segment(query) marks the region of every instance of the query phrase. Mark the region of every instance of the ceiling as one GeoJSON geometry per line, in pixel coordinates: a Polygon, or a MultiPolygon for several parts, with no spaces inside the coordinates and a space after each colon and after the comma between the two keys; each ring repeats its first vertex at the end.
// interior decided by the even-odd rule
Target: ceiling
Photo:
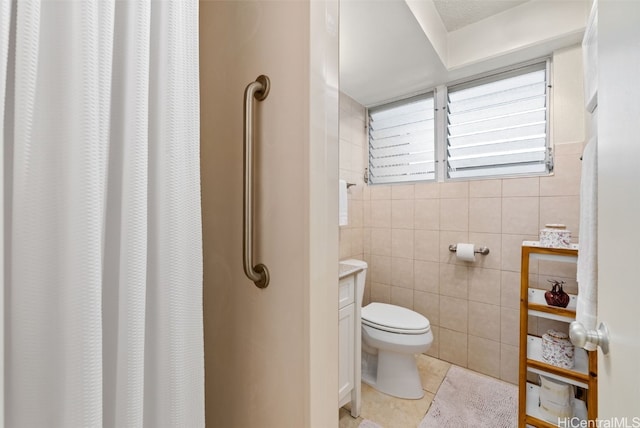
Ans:
{"type": "Polygon", "coordinates": [[[592,0],[340,0],[340,86],[342,91],[364,106],[369,107],[431,90],[436,86],[551,54],[555,50],[580,43],[592,0]]]}
{"type": "Polygon", "coordinates": [[[348,1],[342,0],[340,12],[340,81],[342,91],[346,93],[364,105],[369,105],[373,102],[393,98],[393,94],[405,94],[431,87],[447,71],[442,63],[433,59],[439,57],[403,0],[364,1],[360,0],[348,1]]]}
{"type": "Polygon", "coordinates": [[[436,9],[447,31],[451,32],[481,20],[528,1],[529,0],[433,0],[436,9]]]}

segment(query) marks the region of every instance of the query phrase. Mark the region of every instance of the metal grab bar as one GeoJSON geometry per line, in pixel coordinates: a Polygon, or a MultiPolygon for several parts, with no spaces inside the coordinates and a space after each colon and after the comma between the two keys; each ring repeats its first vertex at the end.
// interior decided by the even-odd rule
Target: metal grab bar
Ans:
{"type": "Polygon", "coordinates": [[[255,81],[250,83],[246,88],[244,96],[244,185],[243,220],[244,225],[243,236],[243,250],[244,254],[243,261],[244,271],[247,277],[253,281],[258,288],[267,288],[270,278],[268,269],[264,264],[260,263],[253,267],[253,161],[253,100],[254,96],[258,101],[264,100],[268,95],[270,88],[270,82],[268,77],[264,75],[260,75],[255,81]]]}

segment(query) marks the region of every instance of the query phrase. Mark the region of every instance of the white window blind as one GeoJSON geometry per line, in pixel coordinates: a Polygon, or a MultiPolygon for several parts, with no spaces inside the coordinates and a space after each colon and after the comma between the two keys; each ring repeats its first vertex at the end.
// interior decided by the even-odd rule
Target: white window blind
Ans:
{"type": "Polygon", "coordinates": [[[447,107],[447,173],[449,178],[481,177],[520,174],[532,174],[549,172],[547,128],[547,89],[546,62],[489,78],[448,88],[447,107]]]}
{"type": "Polygon", "coordinates": [[[435,179],[434,146],[434,105],[433,94],[427,94],[378,107],[369,110],[369,181],[374,184],[383,183],[402,182],[435,179]]]}

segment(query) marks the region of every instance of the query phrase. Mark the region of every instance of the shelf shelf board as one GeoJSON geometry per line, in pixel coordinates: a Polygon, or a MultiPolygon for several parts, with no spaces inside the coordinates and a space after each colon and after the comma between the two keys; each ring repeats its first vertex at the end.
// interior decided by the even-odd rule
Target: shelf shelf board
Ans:
{"type": "Polygon", "coordinates": [[[545,260],[572,263],[577,263],[578,244],[571,244],[571,247],[567,248],[545,247],[540,245],[539,241],[524,241],[522,245],[524,251],[527,251],[532,260],[545,260]]]}
{"type": "Polygon", "coordinates": [[[556,428],[559,426],[542,419],[539,419],[535,417],[531,416],[527,416],[526,419],[526,427],[541,428],[556,428]]]}
{"type": "Polygon", "coordinates": [[[527,297],[529,314],[532,315],[565,322],[570,322],[575,319],[576,313],[577,296],[569,293],[570,299],[568,306],[565,308],[547,305],[544,295],[547,290],[532,288],[528,288],[528,293],[527,297]]]}
{"type": "Polygon", "coordinates": [[[533,316],[565,322],[569,323],[575,320],[575,313],[572,314],[551,309],[547,306],[537,305],[529,305],[529,309],[528,313],[533,316]]]}
{"type": "Polygon", "coordinates": [[[535,288],[528,288],[528,300],[529,306],[533,305],[540,306],[544,306],[547,310],[555,312],[561,314],[569,316],[575,316],[576,311],[577,299],[577,295],[569,294],[570,300],[566,308],[551,306],[547,304],[545,298],[545,294],[547,290],[535,288]]]}
{"type": "Polygon", "coordinates": [[[575,349],[575,356],[574,360],[575,364],[573,369],[566,369],[549,364],[544,361],[542,357],[542,340],[540,337],[527,335],[527,370],[537,374],[545,376],[571,384],[583,388],[588,388],[589,377],[588,366],[588,354],[584,349],[578,348],[575,349]]]}
{"type": "MultiPolygon", "coordinates": [[[[526,400],[526,423],[534,426],[546,428],[551,427],[557,427],[557,425],[544,419],[542,414],[539,409],[539,395],[540,387],[531,383],[527,383],[526,400]]],[[[577,417],[581,421],[587,421],[587,410],[586,405],[583,400],[575,399],[574,402],[574,417],[577,417]]]]}

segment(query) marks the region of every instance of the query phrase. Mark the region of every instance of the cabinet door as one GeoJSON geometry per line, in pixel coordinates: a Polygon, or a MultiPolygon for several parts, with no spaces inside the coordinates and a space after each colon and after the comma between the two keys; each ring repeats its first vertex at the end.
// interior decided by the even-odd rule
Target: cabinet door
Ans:
{"type": "Polygon", "coordinates": [[[341,402],[350,392],[354,386],[354,329],[355,325],[354,310],[354,304],[350,304],[339,311],[339,401],[341,402]]]}

